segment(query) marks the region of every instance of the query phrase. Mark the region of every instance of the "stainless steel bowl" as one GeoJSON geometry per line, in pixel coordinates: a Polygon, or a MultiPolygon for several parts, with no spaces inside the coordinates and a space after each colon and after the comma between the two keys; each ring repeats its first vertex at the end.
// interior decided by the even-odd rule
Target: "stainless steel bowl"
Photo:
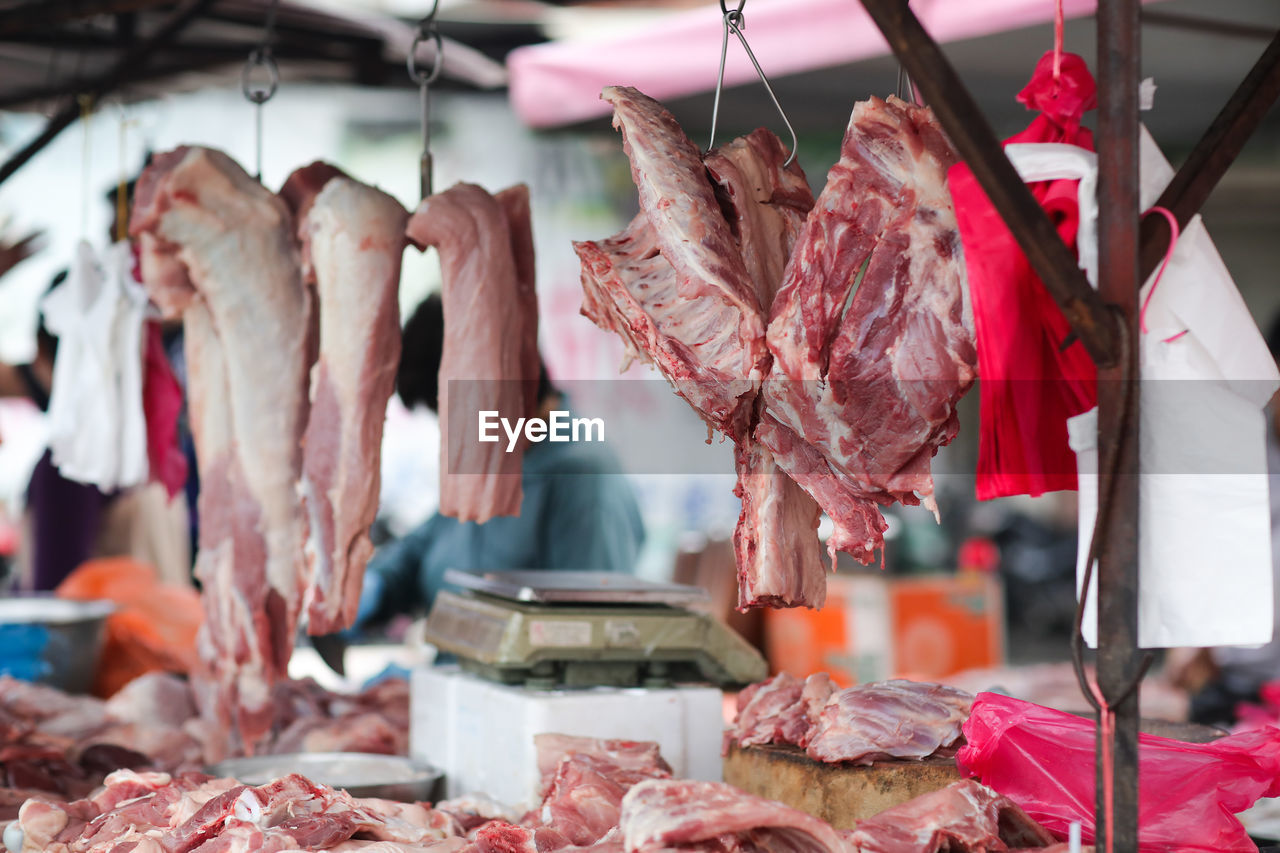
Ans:
{"type": "Polygon", "coordinates": [[[403,802],[435,801],[442,772],[433,766],[405,757],[363,753],[294,753],[290,754],[267,755],[230,759],[210,766],[206,771],[217,776],[234,778],[246,785],[261,785],[291,773],[299,773],[314,782],[345,790],[354,797],[372,797],[403,802]]]}
{"type": "Polygon", "coordinates": [[[0,670],[24,679],[52,685],[71,693],[86,693],[91,689],[104,639],[106,618],[117,608],[109,601],[73,601],[46,595],[20,595],[0,600],[0,670]]]}

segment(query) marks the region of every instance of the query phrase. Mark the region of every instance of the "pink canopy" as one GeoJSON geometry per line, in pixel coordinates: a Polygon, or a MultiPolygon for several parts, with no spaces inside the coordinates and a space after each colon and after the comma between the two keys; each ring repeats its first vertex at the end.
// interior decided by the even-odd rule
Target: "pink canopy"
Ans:
{"type": "MultiPolygon", "coordinates": [[[[531,127],[548,127],[606,116],[610,109],[598,96],[605,85],[630,85],[660,100],[705,92],[715,88],[722,24],[718,3],[708,1],[704,7],[671,15],[621,37],[546,43],[514,50],[508,57],[510,97],[518,116],[531,127]]],[[[889,47],[858,0],[751,0],[744,8],[745,34],[765,72],[773,77],[838,65],[887,54],[889,47]]],[[[945,43],[1052,21],[1055,0],[913,0],[911,8],[936,40],[945,43]]],[[[755,73],[736,39],[731,39],[725,73],[726,86],[754,81],[755,73]]],[[[1093,14],[1097,0],[1063,0],[1066,18],[1093,14]]]]}

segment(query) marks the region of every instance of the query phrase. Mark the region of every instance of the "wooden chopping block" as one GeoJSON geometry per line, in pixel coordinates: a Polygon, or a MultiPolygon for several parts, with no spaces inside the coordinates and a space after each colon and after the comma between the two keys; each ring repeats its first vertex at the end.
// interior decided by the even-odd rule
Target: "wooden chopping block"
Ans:
{"type": "Polygon", "coordinates": [[[837,829],[852,829],[857,822],[926,793],[941,789],[962,778],[953,759],[928,759],[921,761],[880,762],[869,766],[834,764],[815,761],[798,748],[787,745],[741,746],[732,741],[723,762],[723,780],[747,792],[779,802],[824,820],[837,829]]]}

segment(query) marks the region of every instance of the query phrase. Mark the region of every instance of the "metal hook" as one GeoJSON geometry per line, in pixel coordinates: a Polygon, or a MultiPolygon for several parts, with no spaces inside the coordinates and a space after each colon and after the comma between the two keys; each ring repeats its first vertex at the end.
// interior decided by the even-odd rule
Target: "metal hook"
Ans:
{"type": "Polygon", "coordinates": [[[896,91],[896,95],[900,100],[907,101],[917,106],[923,105],[923,100],[920,95],[919,90],[915,83],[910,77],[903,66],[899,63],[896,91]]]}
{"type": "Polygon", "coordinates": [[[720,0],[724,23],[721,54],[713,107],[712,124],[708,150],[714,148],[715,134],[718,121],[718,113],[722,89],[729,34],[731,30],[738,38],[778,113],[781,117],[791,137],[791,153],[783,164],[784,168],[789,167],[796,159],[798,147],[797,135],[760,65],[750,47],[743,32],[746,24],[742,11],[746,0],[740,0],[735,9],[728,9],[724,0],[720,0]]]}
{"type": "Polygon", "coordinates": [[[241,86],[244,97],[255,106],[255,131],[256,177],[260,183],[262,174],[262,106],[276,93],[279,83],[279,70],[272,53],[271,43],[273,39],[276,16],[278,8],[278,0],[272,0],[267,10],[261,43],[251,52],[241,73],[241,86]],[[252,81],[252,73],[259,68],[264,68],[267,73],[267,83],[255,85],[252,81]]]}
{"type": "Polygon", "coordinates": [[[440,77],[443,67],[443,39],[435,20],[438,4],[435,0],[429,13],[419,22],[419,26],[408,52],[406,66],[410,79],[419,86],[423,148],[420,160],[420,191],[423,200],[433,194],[432,172],[433,160],[430,148],[430,86],[440,77]],[[419,47],[428,40],[433,41],[435,50],[430,70],[425,72],[417,65],[417,55],[419,47]]]}

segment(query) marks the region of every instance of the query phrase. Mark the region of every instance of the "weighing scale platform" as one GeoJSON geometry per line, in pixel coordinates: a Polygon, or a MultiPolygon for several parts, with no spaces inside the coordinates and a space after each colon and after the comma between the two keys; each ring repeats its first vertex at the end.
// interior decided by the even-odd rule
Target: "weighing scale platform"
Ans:
{"type": "Polygon", "coordinates": [[[628,575],[600,572],[539,571],[495,572],[478,575],[450,570],[445,576],[446,583],[462,588],[462,592],[440,591],[425,626],[425,641],[458,657],[461,667],[491,681],[539,689],[604,686],[660,688],[683,682],[709,682],[723,686],[747,684],[767,678],[767,666],[760,654],[736,633],[708,615],[685,608],[707,600],[706,592],[697,587],[649,582],[628,575]]]}

